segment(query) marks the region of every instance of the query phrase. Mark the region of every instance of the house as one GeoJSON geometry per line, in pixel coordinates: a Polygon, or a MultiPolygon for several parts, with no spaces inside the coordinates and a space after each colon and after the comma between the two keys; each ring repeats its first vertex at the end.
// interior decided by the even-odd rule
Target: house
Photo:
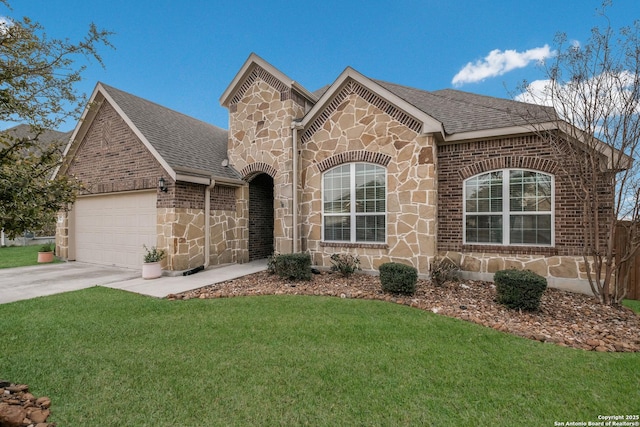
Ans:
{"type": "Polygon", "coordinates": [[[70,212],[58,218],[57,253],[69,259],[139,268],[143,243],[166,249],[165,271],[176,272],[217,264],[249,262],[275,253],[309,252],[315,265],[327,267],[332,253],[351,252],[360,257],[362,269],[374,271],[384,262],[395,261],[413,265],[423,275],[429,275],[430,262],[438,255],[456,261],[468,277],[486,279],[498,270],[511,267],[530,269],[548,278],[551,285],[589,292],[582,258],[580,205],[554,158],[553,150],[532,132],[531,123],[560,132],[553,109],[447,89],[430,92],[372,79],[347,67],[332,84],[313,93],[255,54],[251,54],[219,99],[229,112],[229,131],[199,121],[104,84],[97,85],[65,151],[65,163],[58,173],[73,174],[87,184],[87,189],[70,212]]]}

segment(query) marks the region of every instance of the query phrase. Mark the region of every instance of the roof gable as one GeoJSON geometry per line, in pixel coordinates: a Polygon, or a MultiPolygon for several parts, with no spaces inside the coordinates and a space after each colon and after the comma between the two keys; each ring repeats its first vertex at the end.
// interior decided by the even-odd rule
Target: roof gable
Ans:
{"type": "Polygon", "coordinates": [[[91,106],[105,101],[110,103],[173,179],[206,183],[212,176],[216,179],[239,180],[240,176],[230,167],[222,165],[226,158],[227,138],[227,131],[144,99],[104,84],[98,82],[89,104],[75,130],[65,153],[71,152],[73,141],[81,141],[96,113],[97,109],[91,106]]]}
{"type": "Polygon", "coordinates": [[[220,104],[228,108],[238,102],[253,81],[258,76],[282,93],[289,93],[291,97],[292,92],[312,103],[316,101],[317,97],[295,81],[252,52],[232,81],[220,97],[220,104]]]}
{"type": "Polygon", "coordinates": [[[442,134],[443,130],[440,122],[386,88],[348,66],[330,87],[317,90],[316,94],[320,96],[317,102],[299,123],[305,129],[301,140],[308,139],[322,124],[345,96],[350,93],[357,93],[380,108],[388,112],[397,119],[417,132],[442,134]]]}

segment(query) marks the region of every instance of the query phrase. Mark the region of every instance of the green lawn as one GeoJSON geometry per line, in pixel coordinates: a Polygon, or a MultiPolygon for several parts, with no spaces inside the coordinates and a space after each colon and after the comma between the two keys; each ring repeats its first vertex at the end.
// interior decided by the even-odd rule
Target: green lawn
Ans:
{"type": "Polygon", "coordinates": [[[622,304],[625,306],[630,308],[635,312],[640,314],[640,301],[636,300],[623,300],[622,304]]]}
{"type": "Polygon", "coordinates": [[[640,396],[640,354],[602,354],[529,341],[469,323],[400,305],[383,302],[307,296],[268,296],[210,300],[166,301],[104,288],[92,289],[0,305],[0,379],[30,384],[32,393],[53,398],[52,418],[60,426],[148,426],[311,425],[316,426],[387,425],[434,425],[551,426],[556,421],[597,421],[598,415],[637,413],[640,396]]]}
{"type": "Polygon", "coordinates": [[[41,245],[34,245],[30,246],[22,246],[0,247],[0,268],[7,268],[37,265],[37,255],[41,245]]]}

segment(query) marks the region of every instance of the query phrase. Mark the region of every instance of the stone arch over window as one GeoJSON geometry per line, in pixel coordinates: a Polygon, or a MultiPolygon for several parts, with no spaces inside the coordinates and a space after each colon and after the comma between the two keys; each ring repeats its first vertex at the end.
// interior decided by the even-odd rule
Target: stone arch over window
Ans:
{"type": "Polygon", "coordinates": [[[385,167],[390,163],[391,156],[385,154],[367,151],[350,151],[336,154],[324,160],[317,165],[320,172],[324,173],[326,171],[336,166],[346,163],[359,162],[376,164],[385,167]]]}
{"type": "Polygon", "coordinates": [[[257,176],[262,173],[269,175],[273,180],[276,175],[276,169],[272,166],[263,162],[256,162],[246,166],[240,171],[241,175],[246,182],[250,182],[257,176]]]}
{"type": "Polygon", "coordinates": [[[507,169],[526,169],[544,172],[548,174],[555,175],[558,167],[557,162],[547,159],[535,157],[517,156],[504,156],[494,158],[486,159],[462,168],[459,172],[463,180],[482,173],[494,170],[507,169]]]}

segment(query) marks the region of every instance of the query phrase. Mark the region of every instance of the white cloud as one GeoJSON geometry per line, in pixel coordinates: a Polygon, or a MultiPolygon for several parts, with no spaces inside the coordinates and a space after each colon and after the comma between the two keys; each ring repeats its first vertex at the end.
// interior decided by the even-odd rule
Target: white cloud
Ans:
{"type": "Polygon", "coordinates": [[[10,27],[15,24],[13,22],[10,18],[8,18],[0,15],[0,35],[5,35],[8,31],[9,27],[10,27]]]}
{"type": "Polygon", "coordinates": [[[552,88],[552,81],[548,79],[532,81],[527,87],[525,92],[518,95],[513,99],[518,101],[555,107],[558,112],[567,120],[575,122],[576,117],[567,117],[577,114],[597,111],[607,116],[625,114],[625,112],[634,111],[640,113],[640,104],[633,94],[636,84],[634,74],[628,71],[622,71],[614,74],[605,73],[580,81],[570,81],[552,88]]]}
{"type": "Polygon", "coordinates": [[[452,85],[459,86],[468,83],[478,82],[488,78],[499,76],[518,68],[523,68],[529,65],[532,61],[540,62],[555,55],[555,52],[551,50],[549,46],[545,44],[544,46],[532,49],[522,52],[518,52],[514,50],[508,50],[502,51],[498,49],[493,50],[484,58],[473,63],[470,62],[461,69],[454,77],[452,81],[452,85]]]}

